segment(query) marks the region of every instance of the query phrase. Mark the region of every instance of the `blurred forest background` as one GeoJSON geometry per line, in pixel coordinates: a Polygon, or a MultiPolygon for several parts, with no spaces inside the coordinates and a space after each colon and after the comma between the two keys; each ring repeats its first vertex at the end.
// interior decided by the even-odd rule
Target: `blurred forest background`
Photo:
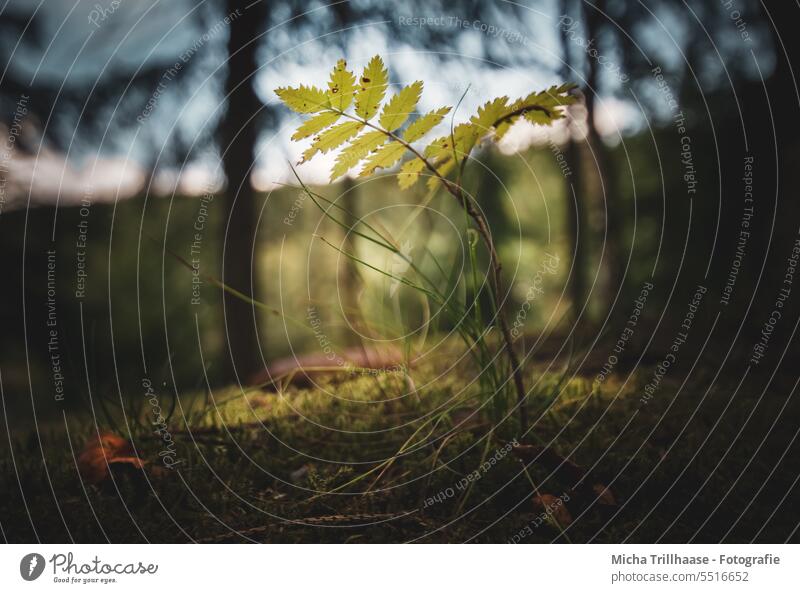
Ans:
{"type": "MultiPolygon", "coordinates": [[[[338,243],[348,239],[293,187],[290,166],[303,150],[288,139],[298,120],[279,105],[272,88],[327,78],[329,66],[342,56],[357,70],[376,52],[384,55],[397,84],[424,79],[423,107],[459,104],[456,122],[499,93],[516,96],[563,81],[575,81],[582,98],[561,124],[545,130],[522,125],[497,148],[482,151],[466,178],[488,215],[505,263],[511,312],[523,302],[545,258],[557,254],[561,265],[546,277],[524,326],[525,334],[571,335],[584,345],[617,337],[608,320],[626,318],[645,281],[656,286],[645,314],[651,323],[625,355],[635,361],[648,343],[645,360],[658,360],[673,337],[665,318],[680,319],[696,285],[706,283],[723,317],[712,338],[746,357],[765,320],[758,300],[772,301],[796,236],[798,151],[796,130],[798,93],[788,58],[797,56],[797,35],[779,34],[780,24],[791,22],[792,3],[696,1],[625,2],[612,0],[504,2],[311,2],[40,2],[16,0],[5,4],[0,22],[3,71],[0,99],[7,149],[3,163],[0,223],[3,293],[0,371],[5,394],[53,392],[50,312],[57,316],[57,345],[67,407],[86,404],[92,392],[135,394],[143,377],[152,377],[167,391],[195,390],[250,379],[276,358],[320,349],[307,317],[311,305],[324,321],[329,339],[342,348],[362,342],[359,322],[372,340],[395,339],[419,320],[413,303],[398,317],[389,310],[386,281],[353,268],[316,236],[338,243]],[[746,158],[754,156],[754,215],[729,304],[718,306],[740,245],[746,158]],[[215,278],[278,311],[279,315],[221,292],[207,277],[215,278]],[[198,276],[181,263],[197,256],[198,276]],[[359,309],[357,321],[348,319],[349,306],[359,309]]],[[[425,192],[399,193],[392,176],[327,183],[330,160],[297,168],[302,178],[358,216],[400,228],[425,192]]],[[[414,222],[413,249],[428,249],[458,260],[456,230],[448,220],[459,215],[444,197],[435,197],[429,214],[414,222]]],[[[786,339],[793,325],[783,320],[775,335],[786,339]]],[[[705,355],[731,361],[727,352],[711,349],[705,355]]],[[[697,321],[709,331],[712,313],[697,321]]],[[[53,398],[43,397],[45,415],[53,398]]]]}

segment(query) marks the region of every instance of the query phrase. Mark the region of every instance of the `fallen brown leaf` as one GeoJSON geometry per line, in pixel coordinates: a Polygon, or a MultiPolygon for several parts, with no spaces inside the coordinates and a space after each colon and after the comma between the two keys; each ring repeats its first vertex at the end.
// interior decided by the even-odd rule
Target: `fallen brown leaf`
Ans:
{"type": "Polygon", "coordinates": [[[592,490],[597,497],[597,503],[600,504],[610,506],[616,506],[617,504],[615,496],[610,488],[600,483],[596,483],[592,485],[592,490]]]}
{"type": "Polygon", "coordinates": [[[142,469],[146,462],[135,456],[133,448],[129,442],[121,437],[109,432],[104,432],[89,440],[79,455],[77,461],[79,473],[84,480],[91,484],[97,484],[107,479],[114,468],[131,468],[142,469]]]}
{"type": "Polygon", "coordinates": [[[536,511],[546,513],[554,518],[558,525],[563,528],[571,524],[573,519],[563,500],[550,494],[535,495],[532,500],[533,506],[536,511]]]}

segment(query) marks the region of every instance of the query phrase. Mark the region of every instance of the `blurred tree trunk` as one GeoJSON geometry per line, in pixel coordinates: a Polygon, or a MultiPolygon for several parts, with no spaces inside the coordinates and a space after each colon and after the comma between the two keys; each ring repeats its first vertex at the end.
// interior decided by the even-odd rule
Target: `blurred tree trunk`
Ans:
{"type": "MultiPolygon", "coordinates": [[[[342,301],[343,313],[345,317],[350,319],[350,323],[358,327],[362,321],[352,314],[359,309],[359,295],[361,288],[360,277],[356,262],[347,257],[340,257],[341,276],[338,280],[342,301]]],[[[351,229],[347,235],[343,245],[344,250],[352,254],[357,254],[356,237],[353,231],[357,230],[358,214],[357,192],[352,178],[345,176],[341,183],[341,192],[340,205],[345,211],[343,215],[343,222],[351,229]]],[[[343,341],[348,344],[353,337],[349,331],[342,336],[343,341]]]]}
{"type": "MultiPolygon", "coordinates": [[[[564,153],[570,171],[570,175],[563,175],[565,192],[566,224],[565,230],[571,255],[572,267],[568,281],[567,290],[570,297],[573,319],[577,320],[587,300],[586,287],[587,253],[586,215],[585,190],[582,173],[582,156],[580,147],[573,139],[571,117],[567,122],[568,137],[564,153]]],[[[561,31],[562,57],[563,55],[562,78],[565,81],[575,80],[577,70],[573,62],[566,32],[562,26],[561,31]]],[[[568,0],[561,0],[561,15],[570,15],[568,0]]]]}
{"type": "MultiPolygon", "coordinates": [[[[227,182],[224,200],[224,232],[223,283],[249,296],[253,296],[253,289],[258,286],[257,269],[253,265],[253,246],[255,238],[255,192],[249,180],[257,136],[256,115],[262,107],[253,87],[257,44],[254,40],[264,23],[265,5],[262,1],[249,6],[250,0],[226,0],[226,12],[241,15],[230,22],[228,46],[228,70],[225,85],[227,108],[219,129],[223,168],[227,182]]],[[[223,297],[226,342],[228,347],[224,379],[245,381],[259,366],[258,336],[251,304],[226,293],[223,297]]]]}
{"type": "MultiPolygon", "coordinates": [[[[586,58],[588,67],[586,101],[588,142],[596,160],[598,203],[605,204],[606,218],[606,237],[604,257],[606,264],[608,286],[605,294],[606,301],[605,305],[608,310],[623,282],[625,267],[625,261],[623,244],[624,220],[625,213],[621,204],[618,185],[610,151],[601,139],[596,124],[596,100],[598,92],[598,60],[587,54],[586,58]]],[[[606,0],[596,0],[593,8],[590,4],[586,10],[586,28],[588,40],[594,40],[595,46],[599,46],[599,31],[606,8],[606,0]]]]}
{"type": "Polygon", "coordinates": [[[588,299],[586,283],[588,235],[586,231],[586,216],[585,185],[582,174],[583,158],[581,147],[572,137],[572,124],[568,122],[567,126],[569,136],[564,154],[571,172],[569,176],[564,176],[566,216],[566,231],[572,255],[572,268],[568,283],[568,293],[571,299],[573,319],[577,320],[588,299]]]}

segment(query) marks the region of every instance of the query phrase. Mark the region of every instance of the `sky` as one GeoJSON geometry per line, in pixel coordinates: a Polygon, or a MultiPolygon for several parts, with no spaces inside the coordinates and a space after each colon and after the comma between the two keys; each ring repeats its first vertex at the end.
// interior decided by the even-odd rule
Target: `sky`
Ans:
{"type": "MultiPolygon", "coordinates": [[[[199,194],[222,187],[219,160],[210,138],[223,108],[220,101],[227,28],[216,26],[225,15],[218,10],[208,12],[206,3],[187,0],[46,0],[12,0],[4,9],[26,14],[41,10],[46,47],[36,48],[25,44],[15,48],[8,67],[23,77],[36,77],[89,95],[108,73],[133,72],[143,65],[163,64],[165,70],[178,60],[192,67],[192,78],[165,83],[163,88],[137,89],[139,102],[154,98],[154,107],[143,123],[111,128],[101,141],[76,134],[64,152],[47,147],[46,141],[36,158],[13,157],[6,165],[13,189],[31,187],[32,201],[77,203],[89,185],[97,201],[133,196],[148,177],[145,166],[168,155],[168,140],[178,133],[191,148],[192,160],[180,173],[168,166],[158,170],[152,190],[159,194],[179,192],[199,194]]],[[[356,72],[375,54],[383,55],[392,73],[392,90],[417,79],[426,82],[419,110],[458,104],[455,122],[466,120],[483,103],[501,94],[513,98],[562,82],[556,72],[560,61],[556,3],[543,1],[530,11],[530,20],[503,19],[501,11],[496,22],[460,21],[433,13],[425,23],[413,20],[419,15],[396,13],[396,24],[418,29],[439,28],[452,35],[453,62],[413,45],[413,34],[399,42],[388,37],[386,23],[378,21],[359,25],[344,42],[335,34],[290,33],[281,25],[268,32],[269,46],[261,45],[256,90],[267,106],[277,105],[275,87],[305,83],[324,84],[334,63],[342,56],[356,72]],[[490,65],[477,58],[481,43],[501,44],[510,57],[521,51],[531,51],[544,66],[490,65]]],[[[289,179],[287,160],[296,163],[309,142],[291,142],[290,135],[301,119],[282,110],[287,116],[262,133],[257,149],[258,159],[251,179],[256,189],[268,190],[289,179]]],[[[610,144],[643,128],[646,118],[632,101],[609,92],[599,95],[598,128],[610,144]]],[[[564,141],[563,125],[543,130],[519,123],[499,147],[508,154],[548,140],[564,141]]],[[[336,153],[330,153],[298,168],[307,182],[325,183],[336,153]]],[[[659,34],[680,45],[682,29],[667,12],[654,19],[653,34],[644,36],[643,45],[659,34]]],[[[603,72],[603,86],[612,90],[620,84],[611,73],[603,72]]],[[[659,56],[665,66],[677,58],[675,51],[659,56]]],[[[110,113],[81,113],[84,118],[109,118],[110,113]]],[[[307,5],[323,18],[321,3],[307,5]]],[[[74,127],[76,119],[63,118],[60,124],[74,127]]],[[[27,203],[28,191],[24,191],[15,204],[27,203]]],[[[2,40],[6,47],[15,40],[2,40]]]]}

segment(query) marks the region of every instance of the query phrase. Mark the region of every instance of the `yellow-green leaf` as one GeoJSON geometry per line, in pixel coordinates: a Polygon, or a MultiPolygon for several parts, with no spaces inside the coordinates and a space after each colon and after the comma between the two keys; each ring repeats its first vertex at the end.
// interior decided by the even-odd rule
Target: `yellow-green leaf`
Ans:
{"type": "Polygon", "coordinates": [[[524,118],[534,124],[547,125],[551,125],[552,122],[563,117],[564,116],[556,112],[544,112],[535,108],[534,110],[528,111],[524,114],[524,118]]]}
{"type": "Polygon", "coordinates": [[[380,56],[375,55],[370,61],[365,68],[359,82],[358,89],[355,96],[356,104],[355,110],[357,115],[367,120],[371,119],[376,113],[385,94],[388,82],[388,73],[380,56]]]}
{"type": "Polygon", "coordinates": [[[451,107],[444,107],[428,113],[418,118],[411,123],[405,131],[403,138],[409,143],[417,140],[423,136],[439,123],[450,111],[451,107]]]}
{"type": "Polygon", "coordinates": [[[534,124],[550,125],[554,121],[564,118],[563,107],[574,103],[578,100],[576,96],[569,94],[569,91],[575,88],[574,84],[568,83],[557,86],[553,86],[544,91],[532,93],[526,97],[519,99],[507,107],[506,113],[499,117],[515,113],[519,114],[505,120],[496,127],[494,139],[499,141],[515,122],[523,117],[534,124]]]}
{"type": "Polygon", "coordinates": [[[354,74],[347,70],[346,61],[341,58],[332,71],[328,85],[328,96],[333,108],[343,111],[347,109],[352,102],[356,86],[356,80],[354,74]]]}
{"type": "Polygon", "coordinates": [[[331,111],[325,111],[307,120],[300,125],[290,139],[297,141],[313,135],[336,123],[340,116],[338,113],[331,111]]]}
{"type": "Polygon", "coordinates": [[[419,158],[415,158],[403,164],[398,174],[398,184],[401,189],[406,189],[414,185],[417,181],[421,172],[426,168],[426,162],[419,158]]]}
{"type": "MultiPolygon", "coordinates": [[[[436,169],[441,177],[446,177],[449,172],[454,168],[455,162],[451,157],[437,166],[436,169]]],[[[441,183],[439,177],[433,175],[427,180],[427,185],[429,189],[434,189],[437,185],[441,183]]]]}
{"type": "Polygon", "coordinates": [[[570,95],[569,92],[575,86],[570,84],[565,84],[558,86],[553,86],[543,91],[532,93],[520,101],[521,105],[516,108],[528,108],[529,110],[525,112],[524,117],[534,123],[549,125],[554,121],[564,117],[562,107],[575,103],[578,99],[574,95],[570,95]]]}
{"type": "Polygon", "coordinates": [[[388,101],[385,105],[379,121],[381,126],[388,131],[393,131],[401,127],[415,109],[420,98],[423,87],[422,81],[417,81],[405,87],[397,94],[388,101]]]}
{"type": "Polygon", "coordinates": [[[332,181],[343,175],[357,164],[372,151],[387,140],[387,136],[383,132],[377,131],[366,132],[351,142],[351,144],[340,152],[337,158],[331,173],[331,181],[332,181]]]}
{"type": "Polygon", "coordinates": [[[517,116],[506,119],[495,128],[495,133],[494,137],[495,141],[500,141],[511,127],[512,125],[518,121],[520,116],[517,116]]]}
{"type": "Polygon", "coordinates": [[[464,123],[457,126],[454,130],[454,136],[456,140],[456,153],[460,159],[467,156],[481,137],[485,135],[485,131],[476,125],[464,123]]]}
{"type": "Polygon", "coordinates": [[[359,176],[364,177],[369,175],[379,168],[389,168],[402,158],[406,147],[401,143],[396,141],[392,141],[378,149],[366,162],[359,176]]]}
{"type": "Polygon", "coordinates": [[[309,86],[301,85],[297,88],[291,87],[283,87],[275,89],[275,92],[278,96],[289,108],[298,113],[315,113],[320,111],[329,106],[328,97],[326,92],[314,86],[309,86]]]}
{"type": "Polygon", "coordinates": [[[326,153],[336,148],[347,141],[358,133],[362,129],[364,124],[356,121],[349,121],[337,125],[326,130],[319,135],[308,149],[303,153],[301,163],[307,162],[318,152],[326,153]]]}
{"type": "Polygon", "coordinates": [[[425,150],[425,156],[440,159],[452,157],[454,153],[453,144],[453,139],[455,142],[455,155],[460,160],[468,155],[477,142],[480,137],[485,134],[485,130],[483,130],[476,125],[471,123],[463,123],[454,128],[452,135],[449,134],[435,139],[425,150]]]}
{"type": "Polygon", "coordinates": [[[470,121],[479,127],[479,129],[486,132],[501,118],[508,112],[508,96],[502,96],[486,103],[478,109],[478,113],[471,117],[470,121]]]}

